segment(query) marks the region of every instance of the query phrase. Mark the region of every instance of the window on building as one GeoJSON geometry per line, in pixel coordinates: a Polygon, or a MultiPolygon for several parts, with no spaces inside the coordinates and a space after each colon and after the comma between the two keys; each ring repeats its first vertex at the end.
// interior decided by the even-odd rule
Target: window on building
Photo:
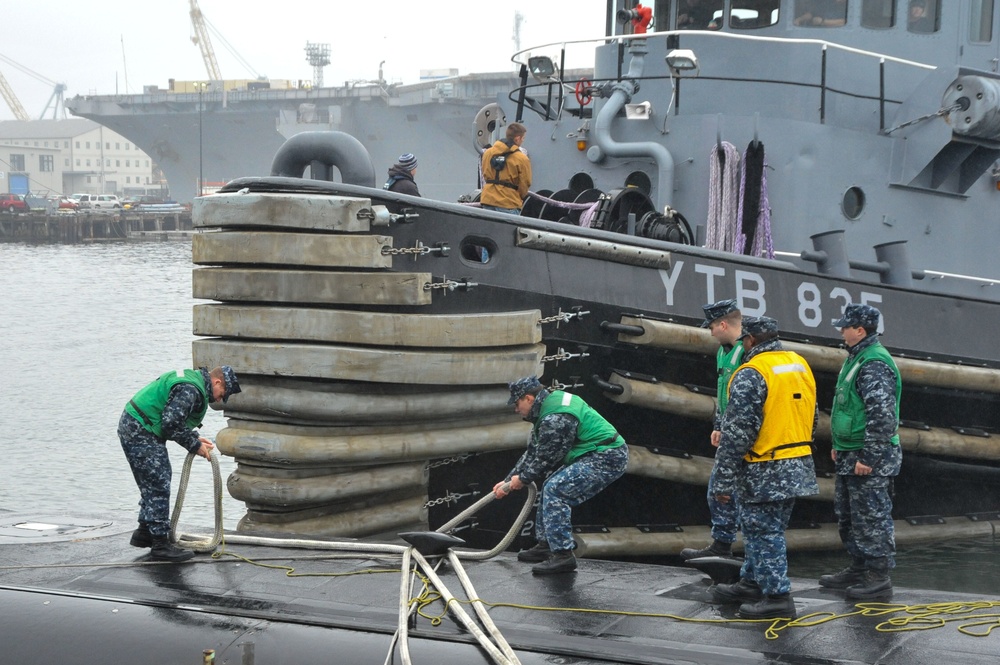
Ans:
{"type": "Polygon", "coordinates": [[[924,34],[937,32],[940,27],[940,8],[941,0],[910,0],[908,4],[907,30],[912,33],[924,34]]]}
{"type": "Polygon", "coordinates": [[[76,149],[80,149],[81,145],[79,141],[76,141],[75,144],[76,149]]]}
{"type": "Polygon", "coordinates": [[[148,160],[145,160],[145,167],[149,168],[150,166],[150,160],[146,159],[148,160]]]}
{"type": "Polygon", "coordinates": [[[76,160],[76,166],[81,166],[81,160],[82,159],[78,158],[76,160]]]}
{"type": "Polygon", "coordinates": [[[780,0],[731,0],[730,24],[733,29],[754,29],[772,26],[778,23],[780,0]]]}
{"type": "Polygon", "coordinates": [[[89,167],[91,166],[91,159],[87,158],[89,159],[86,159],[86,166],[89,167]]]}
{"type": "Polygon", "coordinates": [[[126,184],[131,184],[131,176],[126,176],[126,184]]]}
{"type": "Polygon", "coordinates": [[[120,150],[121,149],[120,144],[120,142],[116,142],[115,144],[115,148],[116,150],[120,150]]]}
{"type": "Polygon", "coordinates": [[[127,151],[131,149],[130,143],[126,142],[125,145],[125,150],[127,151]]]}
{"type": "Polygon", "coordinates": [[[86,179],[87,184],[89,184],[93,181],[92,180],[91,176],[87,176],[86,179]]]}
{"type": "Polygon", "coordinates": [[[115,162],[115,166],[118,167],[122,166],[121,165],[121,161],[120,160],[116,160],[115,162]]]}
{"type": "Polygon", "coordinates": [[[110,149],[110,142],[106,142],[105,145],[105,149],[110,149]]]}
{"type": "Polygon", "coordinates": [[[71,161],[69,158],[65,158],[64,162],[64,166],[66,167],[70,167],[71,165],[71,161]]]}
{"type": "Polygon", "coordinates": [[[126,160],[125,163],[125,165],[127,168],[131,166],[130,160],[126,160]]]}
{"type": "Polygon", "coordinates": [[[847,0],[795,0],[793,25],[805,27],[840,27],[846,25],[847,11],[847,0]]]}
{"type": "Polygon", "coordinates": [[[109,157],[108,159],[104,160],[106,161],[105,165],[106,167],[110,167],[111,165],[111,161],[109,157]]]}
{"type": "Polygon", "coordinates": [[[970,24],[969,39],[972,42],[990,42],[992,39],[992,28],[994,12],[994,0],[971,0],[970,24]]]}
{"type": "Polygon", "coordinates": [[[86,149],[90,149],[91,147],[91,142],[87,141],[85,145],[86,149]]]}
{"type": "Polygon", "coordinates": [[[39,155],[39,170],[43,172],[50,172],[54,171],[54,159],[52,155],[39,155]]]}
{"type": "Polygon", "coordinates": [[[47,141],[44,142],[44,147],[48,148],[49,146],[49,142],[47,141]]]}
{"type": "Polygon", "coordinates": [[[25,171],[25,156],[22,154],[10,154],[10,171],[25,171]]]}
{"type": "Polygon", "coordinates": [[[896,23],[896,0],[863,0],[861,12],[861,26],[874,29],[885,29],[892,28],[896,23]]]}

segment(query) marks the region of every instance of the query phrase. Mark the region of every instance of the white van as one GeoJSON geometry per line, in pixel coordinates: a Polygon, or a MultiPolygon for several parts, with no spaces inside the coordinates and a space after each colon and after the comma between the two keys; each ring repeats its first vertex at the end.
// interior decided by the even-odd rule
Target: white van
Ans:
{"type": "Polygon", "coordinates": [[[72,198],[77,199],[80,210],[89,209],[121,209],[122,205],[118,197],[112,194],[74,194],[72,198]]]}

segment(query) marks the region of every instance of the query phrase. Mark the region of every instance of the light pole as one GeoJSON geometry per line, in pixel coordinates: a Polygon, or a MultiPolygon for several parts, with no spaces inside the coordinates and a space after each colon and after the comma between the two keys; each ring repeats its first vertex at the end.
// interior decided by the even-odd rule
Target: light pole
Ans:
{"type": "Polygon", "coordinates": [[[200,197],[203,193],[203,124],[202,120],[203,106],[203,95],[204,89],[207,84],[206,82],[198,82],[194,84],[198,87],[198,107],[199,161],[199,176],[196,197],[200,197]]]}

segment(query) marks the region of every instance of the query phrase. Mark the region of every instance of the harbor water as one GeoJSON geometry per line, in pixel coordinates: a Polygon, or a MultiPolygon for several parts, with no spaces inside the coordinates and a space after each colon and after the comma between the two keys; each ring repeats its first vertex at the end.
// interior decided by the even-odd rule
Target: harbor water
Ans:
{"type": "MultiPolygon", "coordinates": [[[[0,436],[5,458],[0,477],[0,510],[43,516],[110,516],[134,520],[139,496],[115,432],[123,405],[138,389],[167,370],[191,366],[192,315],[190,242],[177,241],[137,243],[120,242],[72,245],[0,244],[2,309],[0,316],[0,364],[3,374],[0,408],[0,436]]],[[[994,538],[974,541],[944,541],[930,545],[900,547],[893,581],[902,585],[1000,596],[1000,559],[994,538]]],[[[213,524],[212,467],[201,457],[195,460],[181,520],[181,530],[208,529],[213,524]]],[[[807,579],[842,568],[848,561],[842,552],[816,554],[792,553],[789,573],[807,579]]],[[[243,504],[223,494],[224,527],[234,529],[243,512],[243,504]]],[[[201,432],[212,439],[226,422],[219,412],[210,410],[201,432]]],[[[168,445],[174,469],[174,496],[186,452],[172,441],[168,445]]],[[[236,465],[229,458],[219,457],[224,481],[236,465]]]]}

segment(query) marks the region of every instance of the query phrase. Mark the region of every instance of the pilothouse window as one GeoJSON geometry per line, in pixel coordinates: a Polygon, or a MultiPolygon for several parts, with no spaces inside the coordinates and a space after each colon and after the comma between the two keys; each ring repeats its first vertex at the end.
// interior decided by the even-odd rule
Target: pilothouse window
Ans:
{"type": "Polygon", "coordinates": [[[679,30],[716,30],[720,28],[723,8],[723,0],[678,0],[675,27],[679,30]]]}
{"type": "Polygon", "coordinates": [[[795,0],[795,9],[793,22],[796,26],[809,27],[838,27],[846,25],[847,13],[847,0],[795,0]]]}
{"type": "Polygon", "coordinates": [[[990,42],[992,39],[992,28],[994,12],[994,0],[972,0],[971,4],[969,42],[990,42]]]}
{"type": "Polygon", "coordinates": [[[907,30],[912,33],[924,34],[937,32],[939,28],[940,12],[940,8],[941,0],[910,0],[908,5],[907,30]]]}
{"type": "Polygon", "coordinates": [[[877,29],[885,29],[892,28],[896,23],[896,14],[895,10],[896,0],[863,0],[861,12],[861,25],[866,28],[877,29]]]}
{"type": "Polygon", "coordinates": [[[772,26],[778,24],[780,0],[731,0],[730,27],[734,29],[754,29],[772,26]]]}

